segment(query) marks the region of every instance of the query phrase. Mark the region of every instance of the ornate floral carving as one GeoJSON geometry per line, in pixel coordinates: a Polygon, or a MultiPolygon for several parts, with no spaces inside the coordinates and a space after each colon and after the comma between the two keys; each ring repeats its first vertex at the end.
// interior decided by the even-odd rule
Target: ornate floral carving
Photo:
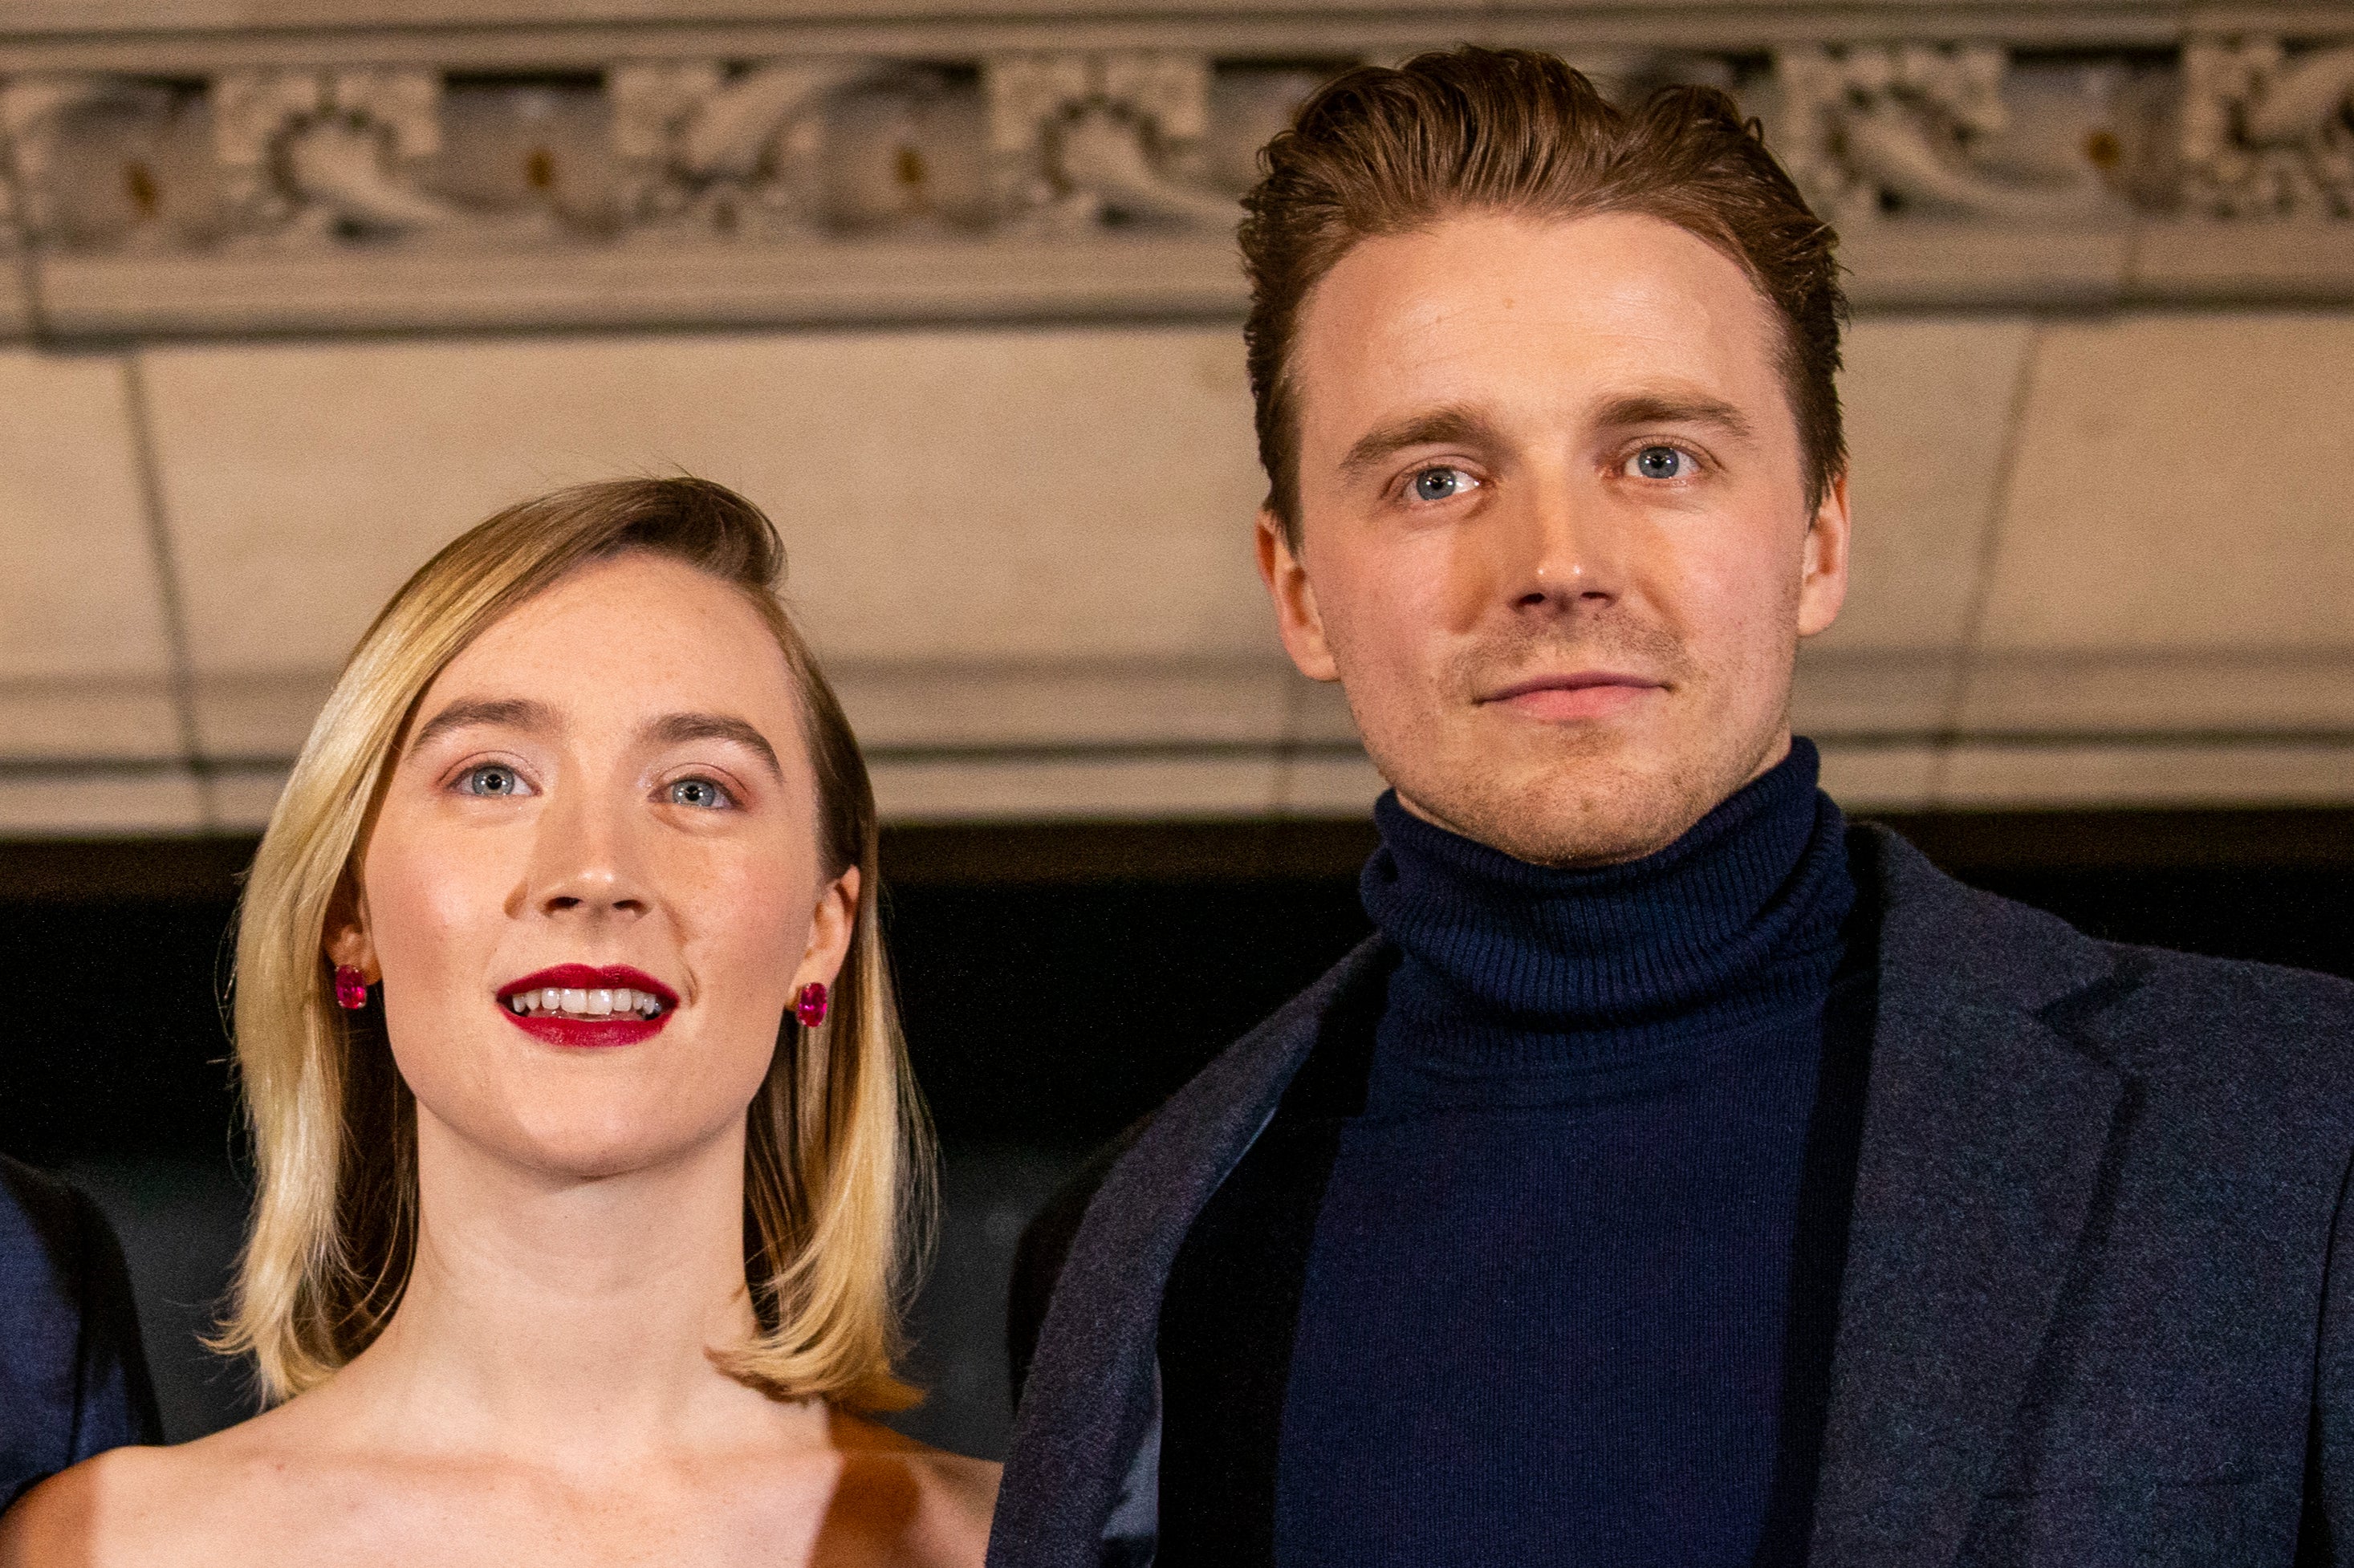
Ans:
{"type": "Polygon", "coordinates": [[[228,72],[213,79],[209,94],[214,149],[221,171],[228,230],[242,237],[293,235],[357,238],[460,228],[467,215],[423,188],[419,171],[441,151],[441,72],[416,69],[228,72]]]}
{"type": "Polygon", "coordinates": [[[2183,50],[2179,120],[2183,203],[2194,211],[2216,218],[2354,217],[2354,42],[2292,51],[2277,37],[2234,39],[2194,38],[2183,50]]]}
{"type": "Polygon", "coordinates": [[[1012,221],[1030,228],[1066,234],[1126,224],[1201,228],[1233,224],[1237,215],[1231,196],[1203,182],[1212,80],[1210,62],[1202,56],[1147,52],[1093,55],[1028,55],[994,58],[986,67],[991,175],[1002,209],[1012,221]]]}
{"type": "Polygon", "coordinates": [[[2069,222],[2099,217],[2116,199],[2101,173],[2117,163],[2123,140],[2106,124],[2107,95],[2098,77],[2073,67],[2061,90],[2027,91],[2007,48],[1973,43],[1941,46],[1914,44],[1792,49],[1776,57],[1776,146],[1810,199],[1834,221],[1850,223],[1888,216],[1920,215],[2012,223],[2069,222]]]}
{"type": "MultiPolygon", "coordinates": [[[[552,281],[571,254],[626,253],[671,249],[725,270],[724,246],[791,248],[804,268],[837,240],[935,238],[945,249],[924,298],[973,299],[960,269],[1001,265],[953,249],[970,240],[1188,239],[1227,234],[1259,146],[1346,57],[1223,47],[1199,16],[1195,48],[999,48],[1004,37],[893,57],[851,49],[724,52],[725,28],[707,29],[697,58],[633,57],[519,75],[443,58],[437,65],[54,70],[0,80],[0,247],[27,243],[63,264],[83,256],[370,258],[411,251],[482,259],[482,277],[519,253],[552,281]]],[[[2354,218],[2354,26],[2331,37],[2191,37],[2179,50],[2071,47],[2042,54],[1985,38],[1755,46],[1675,33],[1600,51],[1584,62],[1622,94],[1667,79],[1722,81],[1766,121],[1770,143],[1825,215],[1842,224],[1987,233],[1999,250],[2025,232],[2122,228],[2174,216],[2320,224],[2354,218]]],[[[1123,245],[1116,266],[1193,309],[1238,297],[1199,245],[1156,251],[1123,245]]],[[[2297,291],[2340,289],[2327,255],[2290,233],[2278,251],[2297,291]]],[[[1098,296],[1077,270],[1050,287],[1009,272],[986,285],[1009,301],[1098,296]]],[[[628,287],[663,298],[658,265],[628,287]]],[[[847,299],[859,261],[822,286],[847,299]]],[[[345,320],[331,308],[307,306],[288,319],[345,320]]],[[[626,307],[627,319],[672,319],[649,303],[626,307]]]]}

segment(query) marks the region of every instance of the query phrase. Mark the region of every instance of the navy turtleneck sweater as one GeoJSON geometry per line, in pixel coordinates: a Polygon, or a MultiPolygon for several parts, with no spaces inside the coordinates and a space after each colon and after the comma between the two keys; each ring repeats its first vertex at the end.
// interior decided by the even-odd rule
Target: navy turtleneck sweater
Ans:
{"type": "Polygon", "coordinates": [[[1847,963],[1854,900],[1839,810],[1817,789],[1816,753],[1801,739],[1786,759],[1654,856],[1602,870],[1562,871],[1525,863],[1380,802],[1382,845],[1363,872],[1363,901],[1396,958],[1386,989],[1357,1020],[1336,1018],[1272,1124],[1198,1222],[1173,1272],[1163,1314],[1162,1562],[1314,1565],[1585,1563],[1685,1568],[1803,1561],[1870,1023],[1870,962],[1847,963]]]}

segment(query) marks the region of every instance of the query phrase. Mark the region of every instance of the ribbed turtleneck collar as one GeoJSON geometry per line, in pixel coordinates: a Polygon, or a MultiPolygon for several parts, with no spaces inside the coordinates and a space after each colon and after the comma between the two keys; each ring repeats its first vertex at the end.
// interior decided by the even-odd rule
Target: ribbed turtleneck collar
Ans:
{"type": "Polygon", "coordinates": [[[1380,1054],[1415,1056],[1451,1075],[1623,1062],[1674,1045],[1796,1020],[1819,1009],[1841,950],[1840,927],[1853,903],[1840,811],[1818,788],[1819,756],[1802,737],[1781,763],[1724,800],[1672,845],[1636,862],[1591,870],[1559,870],[1523,862],[1415,817],[1386,793],[1374,809],[1383,842],[1363,870],[1360,890],[1366,911],[1400,954],[1380,1031],[1380,1054]]]}

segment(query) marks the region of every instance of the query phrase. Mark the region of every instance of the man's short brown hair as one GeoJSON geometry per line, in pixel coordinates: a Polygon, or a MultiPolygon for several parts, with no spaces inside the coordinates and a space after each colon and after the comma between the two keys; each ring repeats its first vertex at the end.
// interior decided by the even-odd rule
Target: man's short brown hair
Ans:
{"type": "Polygon", "coordinates": [[[1846,305],[1838,280],[1833,231],[1818,218],[1726,92],[1702,86],[1663,87],[1630,113],[1609,104],[1584,74],[1545,53],[1468,48],[1418,56],[1401,68],[1359,67],[1320,89],[1260,154],[1265,175],[1246,198],[1240,241],[1254,300],[1246,333],[1261,461],[1270,481],[1268,505],[1296,549],[1299,535],[1297,411],[1287,368],[1301,305],[1311,290],[1359,240],[1407,232],[1455,213],[1486,211],[1563,218],[1613,212],[1653,217],[1689,231],[1741,265],[1785,326],[1781,367],[1798,428],[1811,509],[1846,464],[1835,378],[1846,305]]]}

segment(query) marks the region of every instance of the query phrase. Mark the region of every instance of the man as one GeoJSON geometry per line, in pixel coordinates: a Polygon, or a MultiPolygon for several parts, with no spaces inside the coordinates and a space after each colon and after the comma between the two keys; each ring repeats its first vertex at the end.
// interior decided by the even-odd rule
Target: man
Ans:
{"type": "Polygon", "coordinates": [[[1362,891],[1378,935],[1170,1100],[1026,1238],[1012,1330],[1026,1374],[991,1553],[999,1568],[1097,1563],[2066,1564],[2354,1562],[2354,1266],[2334,1266],[2354,1137],[2354,988],[2318,977],[2109,945],[1945,878],[1893,834],[1844,824],[1786,717],[1797,642],[1831,624],[1845,590],[1850,522],[1834,376],[1841,313],[1831,238],[1721,93],[1677,89],[1625,115],[1550,58],[1471,49],[1343,76],[1273,143],[1242,234],[1255,293],[1248,339],[1268,494],[1257,549],[1288,650],[1304,673],[1342,683],[1370,755],[1390,783],[1362,891]]]}
{"type": "Polygon", "coordinates": [[[101,1212],[80,1192],[0,1155],[0,1510],[40,1480],[109,1447],[162,1441],[155,1403],[140,1342],[130,1287],[119,1245],[101,1212]]]}

